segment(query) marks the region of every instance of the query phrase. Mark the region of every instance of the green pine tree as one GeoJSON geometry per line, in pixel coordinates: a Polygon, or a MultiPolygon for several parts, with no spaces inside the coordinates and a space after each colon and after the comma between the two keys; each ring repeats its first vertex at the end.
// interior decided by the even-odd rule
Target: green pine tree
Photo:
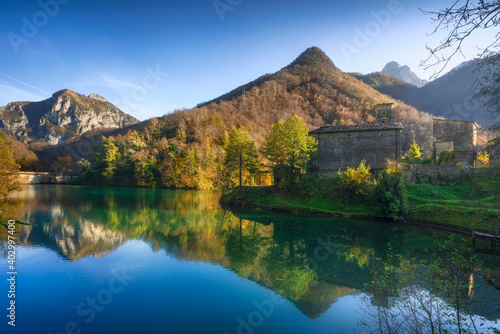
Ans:
{"type": "Polygon", "coordinates": [[[407,156],[411,158],[415,158],[417,159],[421,158],[421,153],[420,151],[421,149],[416,143],[414,139],[413,142],[408,152],[407,156]]]}

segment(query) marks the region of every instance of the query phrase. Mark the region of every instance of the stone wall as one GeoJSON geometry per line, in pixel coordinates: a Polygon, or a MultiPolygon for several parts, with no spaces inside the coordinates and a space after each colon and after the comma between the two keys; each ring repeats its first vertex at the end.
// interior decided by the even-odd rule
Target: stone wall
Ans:
{"type": "MultiPolygon", "coordinates": [[[[418,164],[408,165],[408,166],[403,172],[405,182],[413,184],[418,183],[425,183],[445,185],[454,184],[461,179],[460,166],[425,165],[418,164]]],[[[325,170],[311,173],[312,177],[325,179],[338,177],[338,170],[325,170]]],[[[372,172],[376,177],[382,172],[372,170],[372,172]]]]}
{"type": "Polygon", "coordinates": [[[387,159],[396,160],[401,157],[401,141],[400,130],[379,130],[377,131],[343,132],[323,133],[318,135],[318,168],[320,172],[323,171],[343,169],[350,167],[356,167],[360,164],[361,160],[366,160],[366,164],[373,168],[385,168],[387,159]]]}
{"type": "MultiPolygon", "coordinates": [[[[433,123],[433,130],[434,142],[438,143],[441,142],[453,142],[453,150],[459,152],[473,152],[475,148],[476,144],[477,128],[474,122],[461,121],[441,120],[436,119],[433,123]]],[[[436,152],[437,155],[442,152],[436,152]]]]}
{"type": "Polygon", "coordinates": [[[322,171],[312,172],[311,175],[312,177],[317,178],[325,179],[334,178],[338,177],[338,170],[324,170],[322,171]]]}
{"type": "Polygon", "coordinates": [[[403,175],[406,182],[413,184],[417,183],[444,184],[451,184],[457,182],[460,178],[460,167],[456,166],[427,165],[419,165],[415,164],[413,165],[409,165],[407,169],[403,171],[403,175]]]}
{"type": "Polygon", "coordinates": [[[434,144],[436,152],[436,156],[439,156],[440,153],[444,151],[454,151],[454,141],[446,141],[442,142],[435,142],[434,144]]]}
{"type": "Polygon", "coordinates": [[[77,176],[69,175],[58,175],[54,173],[46,173],[24,172],[19,172],[18,181],[19,183],[24,185],[35,184],[65,184],[77,176]]]}

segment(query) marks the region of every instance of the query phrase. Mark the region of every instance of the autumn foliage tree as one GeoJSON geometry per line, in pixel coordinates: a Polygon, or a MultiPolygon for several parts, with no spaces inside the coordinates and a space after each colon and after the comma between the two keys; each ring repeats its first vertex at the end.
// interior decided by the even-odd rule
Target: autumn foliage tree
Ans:
{"type": "Polygon", "coordinates": [[[237,128],[233,126],[226,149],[226,158],[225,163],[230,172],[237,171],[239,178],[239,186],[242,187],[242,178],[243,172],[256,172],[258,165],[258,154],[255,146],[246,127],[241,126],[237,128]]]}
{"type": "Polygon", "coordinates": [[[309,135],[309,130],[301,118],[296,115],[294,115],[285,122],[282,119],[274,124],[269,134],[266,138],[265,145],[263,152],[274,167],[281,166],[279,167],[288,166],[290,170],[290,175],[289,184],[292,185],[294,181],[293,179],[295,168],[305,169],[308,161],[310,160],[311,154],[317,150],[317,143],[315,139],[309,135]]]}
{"type": "Polygon", "coordinates": [[[413,164],[418,164],[422,163],[421,153],[421,149],[415,141],[414,139],[413,142],[405,157],[402,158],[402,161],[406,163],[413,164]]]}
{"type": "Polygon", "coordinates": [[[14,152],[11,144],[3,132],[0,132],[0,196],[4,196],[17,187],[17,178],[19,170],[19,167],[16,162],[14,152]]]}

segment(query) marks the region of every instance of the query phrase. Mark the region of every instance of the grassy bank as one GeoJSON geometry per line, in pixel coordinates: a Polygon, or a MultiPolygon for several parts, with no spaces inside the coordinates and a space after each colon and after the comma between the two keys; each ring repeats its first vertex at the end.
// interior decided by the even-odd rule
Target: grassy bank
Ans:
{"type": "Polygon", "coordinates": [[[494,231],[500,223],[500,185],[498,181],[484,182],[483,186],[476,185],[472,188],[470,183],[464,181],[454,186],[441,187],[433,185],[423,184],[407,185],[407,189],[409,194],[410,206],[409,220],[445,224],[459,227],[467,229],[473,229],[487,231],[494,231]],[[496,190],[489,189],[495,186],[496,190]]]}
{"type": "MultiPolygon", "coordinates": [[[[442,186],[426,184],[406,184],[410,208],[409,213],[406,219],[411,222],[426,223],[442,225],[469,230],[474,229],[489,232],[495,230],[500,222],[500,181],[494,178],[478,175],[472,178],[463,180],[452,186],[442,186]]],[[[222,196],[221,200],[224,204],[290,212],[294,214],[304,214],[323,215],[348,218],[385,218],[379,216],[376,205],[370,196],[363,198],[347,198],[346,194],[339,189],[338,179],[307,179],[298,190],[293,192],[281,190],[275,187],[244,187],[235,189],[222,196]]]]}

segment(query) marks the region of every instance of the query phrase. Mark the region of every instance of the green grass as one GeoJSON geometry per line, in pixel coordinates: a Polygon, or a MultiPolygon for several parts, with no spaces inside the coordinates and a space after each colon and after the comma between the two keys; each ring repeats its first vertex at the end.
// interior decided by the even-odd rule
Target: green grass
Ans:
{"type": "Polygon", "coordinates": [[[474,229],[492,232],[496,229],[500,221],[500,182],[496,180],[489,179],[479,176],[474,179],[473,186],[470,181],[463,181],[454,186],[439,186],[424,184],[407,185],[407,188],[411,207],[410,212],[409,219],[419,221],[435,222],[468,229],[474,229]]]}
{"type": "Polygon", "coordinates": [[[286,211],[298,214],[318,214],[347,217],[362,217],[374,215],[374,210],[370,204],[365,201],[351,200],[347,200],[339,195],[337,191],[331,191],[339,187],[336,179],[308,179],[303,185],[299,191],[294,192],[287,192],[274,187],[247,187],[237,188],[222,197],[222,202],[227,204],[248,207],[259,207],[272,210],[286,211]]]}
{"type": "MultiPolygon", "coordinates": [[[[410,206],[410,210],[408,218],[411,221],[446,225],[466,229],[474,229],[489,232],[494,232],[500,222],[500,181],[496,175],[490,176],[487,171],[464,179],[453,186],[441,186],[426,184],[407,184],[407,189],[410,206]]],[[[274,187],[249,187],[237,188],[222,197],[222,203],[247,207],[259,207],[264,209],[285,211],[297,214],[318,214],[353,218],[360,217],[376,217],[375,204],[368,199],[356,199],[348,198],[345,193],[339,190],[339,179],[306,179],[298,190],[294,192],[287,192],[274,187]]]]}
{"type": "Polygon", "coordinates": [[[460,182],[453,186],[440,186],[424,184],[407,185],[411,207],[409,219],[413,220],[436,222],[468,229],[474,229],[492,232],[495,230],[500,222],[500,182],[494,173],[485,170],[471,176],[466,177],[460,182]]]}

